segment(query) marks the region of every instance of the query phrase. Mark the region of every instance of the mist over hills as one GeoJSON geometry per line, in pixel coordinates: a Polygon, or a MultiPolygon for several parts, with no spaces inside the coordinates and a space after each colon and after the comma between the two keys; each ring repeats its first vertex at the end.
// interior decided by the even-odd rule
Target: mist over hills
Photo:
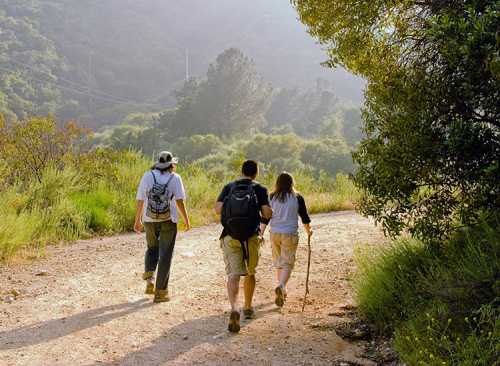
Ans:
{"type": "Polygon", "coordinates": [[[83,0],[2,0],[0,4],[0,47],[3,42],[5,51],[0,59],[1,76],[0,97],[0,111],[8,111],[18,116],[47,112],[58,112],[64,119],[78,118],[93,126],[116,122],[132,111],[160,110],[173,105],[172,91],[181,87],[186,77],[186,52],[189,58],[188,67],[190,76],[203,76],[211,62],[226,48],[237,47],[253,60],[260,74],[276,88],[286,87],[313,88],[318,77],[330,80],[336,96],[357,102],[361,100],[362,81],[342,70],[330,70],[319,65],[327,58],[320,46],[308,35],[288,0],[216,0],[212,1],[194,0],[175,1],[171,0],[83,0]],[[45,83],[38,92],[29,93],[16,90],[6,80],[11,73],[27,88],[32,84],[45,83]],[[22,30],[27,36],[20,34],[18,24],[26,23],[22,30]],[[38,100],[43,91],[45,96],[42,101],[38,100]],[[5,34],[12,34],[9,39],[5,40],[5,34]]]}

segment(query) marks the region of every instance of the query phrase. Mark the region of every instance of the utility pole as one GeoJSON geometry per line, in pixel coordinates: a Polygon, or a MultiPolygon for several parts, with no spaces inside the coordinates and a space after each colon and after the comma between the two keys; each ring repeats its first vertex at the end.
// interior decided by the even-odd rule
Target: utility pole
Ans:
{"type": "Polygon", "coordinates": [[[93,112],[92,88],[92,84],[93,64],[93,56],[92,51],[90,46],[90,42],[89,41],[88,58],[88,85],[87,89],[88,95],[88,109],[90,114],[94,113],[93,112]]]}
{"type": "Polygon", "coordinates": [[[186,82],[189,81],[189,76],[190,78],[189,71],[189,51],[187,47],[185,50],[185,62],[186,78],[186,82]]]}

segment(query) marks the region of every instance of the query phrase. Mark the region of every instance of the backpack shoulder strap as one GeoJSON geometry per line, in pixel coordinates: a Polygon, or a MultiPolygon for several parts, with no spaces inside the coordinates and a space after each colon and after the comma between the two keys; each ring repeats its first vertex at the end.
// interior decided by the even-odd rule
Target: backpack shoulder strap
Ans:
{"type": "Polygon", "coordinates": [[[165,185],[165,191],[170,193],[170,197],[168,198],[173,199],[175,195],[173,192],[172,192],[168,190],[168,187],[170,183],[174,177],[174,175],[172,172],[171,175],[168,179],[165,185]]]}
{"type": "Polygon", "coordinates": [[[168,186],[171,181],[174,177],[174,175],[172,172],[171,175],[167,181],[165,185],[168,186]]]}
{"type": "Polygon", "coordinates": [[[156,178],[154,173],[152,169],[151,172],[151,173],[153,177],[154,183],[155,184],[157,184],[156,178]]]}
{"type": "Polygon", "coordinates": [[[234,181],[230,183],[229,186],[230,187],[227,197],[229,197],[233,192],[238,185],[238,181],[234,181]]]}

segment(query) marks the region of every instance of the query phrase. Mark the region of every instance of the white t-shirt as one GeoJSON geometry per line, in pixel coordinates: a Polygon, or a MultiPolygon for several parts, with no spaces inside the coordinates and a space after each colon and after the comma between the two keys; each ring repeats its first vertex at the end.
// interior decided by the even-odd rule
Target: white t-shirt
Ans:
{"type": "Polygon", "coordinates": [[[141,180],[137,193],[136,199],[144,201],[143,222],[160,222],[164,220],[157,220],[146,216],[148,201],[148,194],[154,183],[152,172],[155,176],[156,182],[160,184],[166,184],[172,174],[174,174],[168,185],[168,190],[173,194],[173,198],[170,202],[171,222],[178,223],[178,216],[177,212],[176,201],[181,199],[185,200],[186,198],[185,190],[183,185],[182,178],[177,174],[166,172],[162,174],[157,170],[153,170],[145,173],[141,180]]]}

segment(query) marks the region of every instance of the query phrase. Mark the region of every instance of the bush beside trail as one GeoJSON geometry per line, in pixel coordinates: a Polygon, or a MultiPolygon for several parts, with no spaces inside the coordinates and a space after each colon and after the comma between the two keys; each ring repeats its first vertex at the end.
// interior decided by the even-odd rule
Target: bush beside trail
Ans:
{"type": "Polygon", "coordinates": [[[360,312],[366,320],[375,325],[379,332],[389,334],[394,332],[394,345],[402,360],[411,365],[494,365],[500,357],[500,314],[498,310],[500,303],[500,229],[497,223],[484,224],[479,227],[465,229],[446,242],[443,248],[438,249],[430,247],[415,239],[401,239],[381,249],[366,248],[358,252],[358,272],[355,284],[360,312]]]}

